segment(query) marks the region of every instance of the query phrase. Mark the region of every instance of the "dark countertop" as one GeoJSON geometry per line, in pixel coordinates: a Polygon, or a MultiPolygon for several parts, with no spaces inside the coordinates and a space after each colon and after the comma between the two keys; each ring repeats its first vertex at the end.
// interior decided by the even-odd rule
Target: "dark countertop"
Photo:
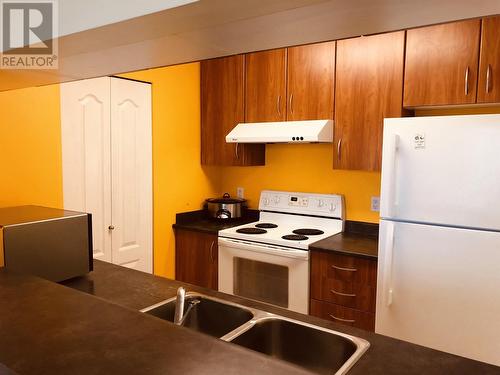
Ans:
{"type": "Polygon", "coordinates": [[[19,276],[0,270],[0,333],[0,361],[21,374],[88,374],[109,373],[132,374],[146,373],[213,374],[222,373],[233,374],[300,374],[305,372],[293,366],[172,324],[138,312],[142,308],[174,296],[178,286],[183,285],[189,290],[199,292],[364,338],[372,345],[349,373],[353,375],[366,374],[500,374],[500,368],[437,351],[361,330],[217,292],[162,278],[95,260],[95,271],[88,275],[64,283],[69,288],[36,278],[19,276]]]}
{"type": "Polygon", "coordinates": [[[170,281],[122,268],[97,262],[92,276],[75,283],[103,298],[99,298],[35,277],[18,275],[0,269],[0,362],[22,375],[87,374],[266,374],[308,374],[296,367],[169,323],[136,310],[140,306],[144,307],[153,301],[158,302],[170,295],[175,289],[170,281]],[[118,304],[106,301],[107,297],[118,304]],[[139,281],[140,287],[136,286],[134,281],[139,281]]]}
{"type": "Polygon", "coordinates": [[[315,251],[325,251],[338,253],[343,255],[356,256],[378,260],[378,239],[373,237],[362,236],[358,234],[342,233],[324,239],[310,245],[308,249],[315,251]]]}
{"type": "Polygon", "coordinates": [[[376,260],[378,259],[378,224],[364,223],[358,222],[346,221],[345,230],[344,232],[324,239],[314,243],[309,246],[309,249],[315,251],[325,251],[338,253],[342,255],[356,256],[376,260]]]}
{"type": "Polygon", "coordinates": [[[231,220],[221,220],[211,219],[207,217],[206,211],[202,210],[183,213],[176,214],[176,223],[172,225],[174,229],[180,229],[208,233],[217,235],[218,231],[232,227],[252,222],[258,220],[258,211],[249,209],[244,211],[244,214],[242,218],[231,220]]]}
{"type": "MultiPolygon", "coordinates": [[[[327,238],[314,243],[309,246],[309,250],[322,251],[329,251],[347,255],[365,257],[363,258],[377,259],[378,255],[378,224],[364,223],[360,222],[346,221],[345,226],[345,232],[327,238]]],[[[188,230],[212,234],[216,235],[221,230],[235,226],[257,221],[259,217],[259,211],[248,209],[242,219],[226,221],[219,221],[207,218],[204,210],[176,214],[176,223],[172,225],[174,229],[179,229],[188,230]]]]}

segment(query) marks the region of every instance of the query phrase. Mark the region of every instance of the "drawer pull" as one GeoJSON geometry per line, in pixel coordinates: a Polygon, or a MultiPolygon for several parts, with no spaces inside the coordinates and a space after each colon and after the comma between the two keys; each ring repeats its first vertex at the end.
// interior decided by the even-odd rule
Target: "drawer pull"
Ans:
{"type": "Polygon", "coordinates": [[[355,323],[355,320],[347,319],[345,319],[339,318],[331,314],[328,314],[331,318],[337,321],[348,323],[355,323]]]}
{"type": "Polygon", "coordinates": [[[354,268],[347,268],[334,265],[330,266],[334,269],[344,271],[351,272],[355,272],[358,270],[354,268]]]}
{"type": "Polygon", "coordinates": [[[491,70],[491,66],[492,65],[488,64],[486,76],[486,93],[489,93],[490,91],[490,82],[491,70]]]}
{"type": "Polygon", "coordinates": [[[469,93],[469,70],[470,70],[469,66],[467,66],[465,72],[465,82],[464,87],[465,85],[465,95],[466,97],[469,93]]]}
{"type": "Polygon", "coordinates": [[[215,261],[214,255],[213,251],[215,243],[215,239],[214,242],[213,240],[210,246],[209,255],[210,253],[210,259],[212,263],[215,261]]]}
{"type": "Polygon", "coordinates": [[[345,293],[334,291],[336,290],[331,289],[330,292],[336,295],[342,296],[345,297],[356,297],[356,294],[345,293]]]}

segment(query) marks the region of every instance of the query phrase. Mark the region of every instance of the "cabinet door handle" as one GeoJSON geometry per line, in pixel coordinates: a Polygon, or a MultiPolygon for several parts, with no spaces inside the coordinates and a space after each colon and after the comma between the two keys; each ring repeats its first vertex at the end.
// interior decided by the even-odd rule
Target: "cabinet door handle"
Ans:
{"type": "Polygon", "coordinates": [[[341,149],[342,143],[342,139],[341,137],[338,141],[337,148],[337,156],[339,162],[341,159],[341,149]]]}
{"type": "Polygon", "coordinates": [[[467,96],[469,92],[469,66],[467,66],[465,72],[465,95],[467,96]]]}
{"type": "Polygon", "coordinates": [[[342,296],[345,297],[356,297],[356,294],[344,293],[339,292],[334,290],[335,289],[331,289],[330,292],[336,295],[342,296]]]}
{"type": "Polygon", "coordinates": [[[214,247],[215,243],[215,240],[211,243],[209,252],[210,254],[210,259],[212,263],[216,260],[215,259],[213,252],[214,247]]]}
{"type": "Polygon", "coordinates": [[[277,112],[280,118],[281,116],[281,95],[278,95],[277,100],[277,112]]]}
{"type": "Polygon", "coordinates": [[[355,320],[339,318],[335,316],[332,314],[328,314],[331,318],[337,321],[348,323],[355,323],[355,320]]]}
{"type": "Polygon", "coordinates": [[[290,113],[293,113],[293,93],[291,93],[290,96],[289,101],[290,113]]]}
{"type": "Polygon", "coordinates": [[[350,272],[357,272],[357,269],[353,268],[339,267],[341,266],[332,265],[331,267],[336,270],[338,270],[350,272]]]}
{"type": "Polygon", "coordinates": [[[239,143],[236,143],[235,150],[235,155],[236,159],[239,159],[239,143]]]}
{"type": "Polygon", "coordinates": [[[490,86],[491,70],[491,66],[489,63],[487,67],[486,78],[486,93],[489,93],[490,91],[490,86]]]}
{"type": "Polygon", "coordinates": [[[109,230],[113,230],[116,228],[112,225],[109,225],[108,228],[109,230]]]}

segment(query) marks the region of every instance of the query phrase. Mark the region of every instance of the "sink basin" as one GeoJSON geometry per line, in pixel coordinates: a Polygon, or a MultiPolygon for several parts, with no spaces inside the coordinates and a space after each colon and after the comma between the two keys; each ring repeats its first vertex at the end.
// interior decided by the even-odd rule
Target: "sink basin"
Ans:
{"type": "Polygon", "coordinates": [[[319,374],[345,373],[364,352],[369,345],[366,341],[304,324],[279,318],[264,318],[259,320],[249,329],[231,339],[230,342],[297,365],[319,374]]]}
{"type": "MultiPolygon", "coordinates": [[[[253,350],[296,365],[319,374],[339,375],[345,374],[364,353],[371,344],[360,338],[260,310],[243,306],[197,293],[188,293],[185,298],[183,327],[195,330],[248,349],[253,350]]],[[[175,313],[176,299],[173,298],[141,310],[141,311],[165,320],[173,322],[175,313]]]]}
{"type": "MultiPolygon", "coordinates": [[[[253,313],[245,308],[223,302],[209,297],[198,295],[187,295],[185,301],[184,312],[187,313],[183,322],[182,326],[219,338],[241,326],[253,318],[253,313]]],[[[141,311],[159,318],[173,322],[174,318],[176,301],[175,298],[147,308],[141,311]]]]}

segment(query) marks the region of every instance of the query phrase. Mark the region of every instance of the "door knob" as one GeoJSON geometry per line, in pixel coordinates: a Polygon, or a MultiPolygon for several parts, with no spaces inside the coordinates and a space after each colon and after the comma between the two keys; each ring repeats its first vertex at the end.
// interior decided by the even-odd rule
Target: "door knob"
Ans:
{"type": "Polygon", "coordinates": [[[107,228],[110,230],[114,230],[116,228],[112,225],[111,225],[107,228]]]}

